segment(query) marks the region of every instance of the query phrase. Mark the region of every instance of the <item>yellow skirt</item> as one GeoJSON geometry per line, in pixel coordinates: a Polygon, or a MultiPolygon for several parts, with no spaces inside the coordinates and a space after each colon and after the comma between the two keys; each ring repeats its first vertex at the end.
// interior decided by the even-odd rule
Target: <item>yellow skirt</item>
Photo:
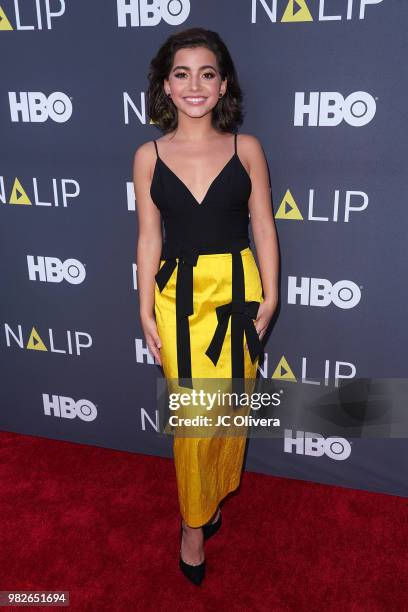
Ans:
{"type": "MultiPolygon", "coordinates": [[[[246,436],[175,437],[173,441],[173,450],[181,516],[190,527],[198,527],[209,521],[224,497],[239,486],[245,448],[246,436]]],[[[227,331],[217,365],[205,354],[217,325],[216,307],[230,302],[232,298],[232,253],[200,255],[193,270],[193,296],[194,314],[189,317],[192,378],[232,378],[231,351],[231,318],[228,323],[227,331]]],[[[160,350],[165,379],[177,379],[176,296],[177,265],[162,292],[155,284],[155,313],[157,328],[162,345],[160,350]]],[[[251,249],[247,247],[241,251],[245,283],[245,300],[262,302],[263,298],[260,274],[251,249]]],[[[244,336],[243,342],[245,378],[252,379],[256,378],[259,357],[252,362],[244,336]]],[[[160,267],[165,264],[161,260],[160,267]]]]}

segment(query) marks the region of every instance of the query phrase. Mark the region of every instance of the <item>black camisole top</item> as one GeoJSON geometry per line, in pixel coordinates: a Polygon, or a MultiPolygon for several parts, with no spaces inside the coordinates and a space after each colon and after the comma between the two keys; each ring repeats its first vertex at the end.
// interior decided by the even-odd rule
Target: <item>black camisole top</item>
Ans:
{"type": "Polygon", "coordinates": [[[234,153],[211,183],[202,202],[198,202],[184,183],[159,156],[157,143],[154,139],[157,156],[150,191],[151,198],[160,211],[163,219],[165,238],[163,246],[162,259],[176,256],[183,251],[191,250],[206,253],[228,252],[234,248],[244,248],[249,245],[248,225],[249,221],[248,201],[252,190],[251,180],[237,153],[237,134],[234,133],[234,153]]]}

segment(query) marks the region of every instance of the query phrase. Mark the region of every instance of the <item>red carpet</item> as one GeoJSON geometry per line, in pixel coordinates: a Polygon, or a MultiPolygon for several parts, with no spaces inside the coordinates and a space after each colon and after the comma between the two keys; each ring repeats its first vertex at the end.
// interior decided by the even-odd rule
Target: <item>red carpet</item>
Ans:
{"type": "Polygon", "coordinates": [[[407,595],[408,563],[408,499],[244,472],[239,493],[232,495],[223,508],[223,525],[220,532],[206,544],[207,576],[200,587],[192,586],[178,569],[179,520],[174,468],[172,460],[35,437],[0,432],[1,532],[0,563],[0,590],[65,590],[70,592],[70,611],[131,611],[216,610],[315,611],[324,609],[348,611],[408,611],[407,595]]]}

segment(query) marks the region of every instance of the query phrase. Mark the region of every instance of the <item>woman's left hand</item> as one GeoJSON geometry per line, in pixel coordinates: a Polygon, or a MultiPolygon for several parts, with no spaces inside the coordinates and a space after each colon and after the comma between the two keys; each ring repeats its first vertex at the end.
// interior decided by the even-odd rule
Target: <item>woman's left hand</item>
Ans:
{"type": "Polygon", "coordinates": [[[254,321],[255,327],[261,341],[268,327],[277,306],[278,300],[277,296],[272,298],[266,298],[260,305],[258,309],[257,317],[254,321]]]}

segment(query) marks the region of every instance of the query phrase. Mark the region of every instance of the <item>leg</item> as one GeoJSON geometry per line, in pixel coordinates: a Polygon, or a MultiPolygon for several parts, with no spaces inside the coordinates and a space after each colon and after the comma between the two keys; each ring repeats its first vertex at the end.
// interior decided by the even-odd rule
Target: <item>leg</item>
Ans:
{"type": "Polygon", "coordinates": [[[182,519],[182,535],[180,553],[184,562],[193,565],[198,565],[202,563],[205,557],[204,552],[204,544],[203,531],[201,527],[195,528],[189,527],[182,519]]]}

